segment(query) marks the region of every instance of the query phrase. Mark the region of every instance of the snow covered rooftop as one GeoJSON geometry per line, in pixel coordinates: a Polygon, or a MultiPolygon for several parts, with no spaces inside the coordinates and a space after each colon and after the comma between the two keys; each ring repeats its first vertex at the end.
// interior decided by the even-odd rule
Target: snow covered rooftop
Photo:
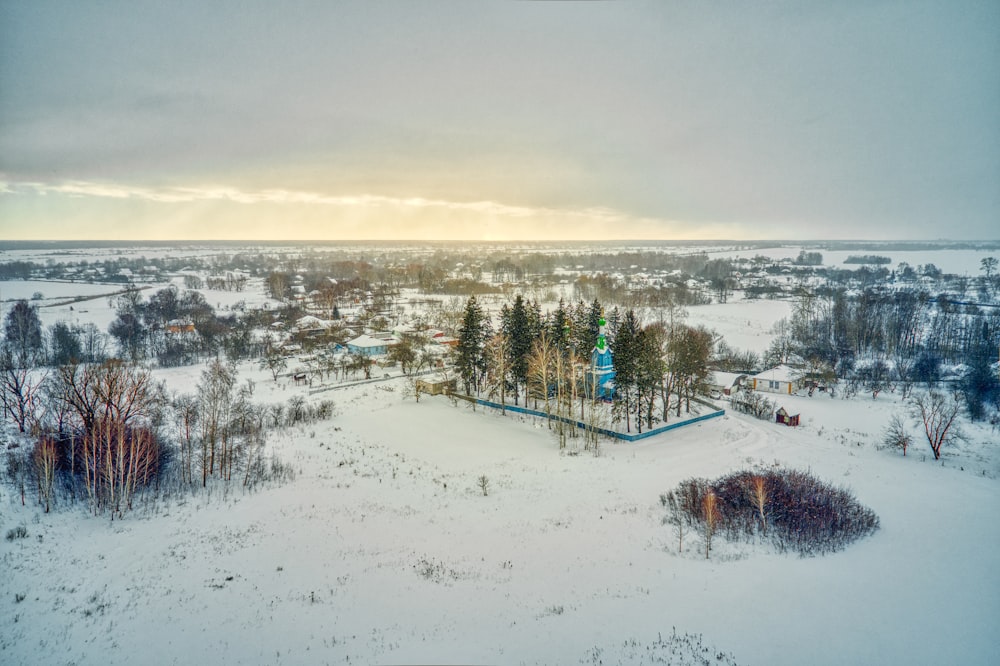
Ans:
{"type": "Polygon", "coordinates": [[[783,364],[766,370],[754,376],[755,378],[772,381],[794,382],[797,375],[798,371],[790,366],[783,364]]]}
{"type": "Polygon", "coordinates": [[[367,348],[384,347],[387,345],[387,341],[366,334],[362,334],[348,342],[348,345],[360,348],[367,348]]]}

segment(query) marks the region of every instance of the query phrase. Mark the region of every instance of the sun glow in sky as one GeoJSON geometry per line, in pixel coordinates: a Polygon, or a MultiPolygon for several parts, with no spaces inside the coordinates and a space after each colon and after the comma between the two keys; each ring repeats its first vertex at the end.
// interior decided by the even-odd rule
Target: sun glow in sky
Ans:
{"type": "Polygon", "coordinates": [[[1000,7],[996,2],[760,3],[629,2],[439,3],[169,3],[149,5],[0,1],[0,239],[429,239],[954,238],[997,238],[1000,216],[1000,7]]]}

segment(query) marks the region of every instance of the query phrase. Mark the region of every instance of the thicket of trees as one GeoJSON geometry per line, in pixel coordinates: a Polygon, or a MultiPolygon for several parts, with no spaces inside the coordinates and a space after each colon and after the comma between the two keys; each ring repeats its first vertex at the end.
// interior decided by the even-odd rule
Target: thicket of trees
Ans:
{"type": "MultiPolygon", "coordinates": [[[[265,348],[252,334],[253,327],[261,325],[261,312],[219,317],[198,291],[180,291],[173,285],[152,293],[147,300],[138,288],[131,286],[110,299],[117,315],[104,333],[91,323],[80,325],[60,321],[43,330],[36,305],[24,300],[17,301],[3,319],[4,349],[8,356],[0,361],[7,368],[12,362],[15,367],[58,366],[76,362],[99,363],[111,357],[127,359],[133,363],[154,360],[163,367],[191,364],[223,353],[232,360],[258,357],[265,348]]],[[[287,316],[294,317],[304,314],[294,308],[287,316]]]]}
{"type": "Polygon", "coordinates": [[[677,488],[661,495],[660,502],[667,512],[663,523],[671,526],[678,539],[678,551],[683,550],[683,535],[693,533],[701,534],[706,559],[710,557],[714,535],[722,534],[730,541],[766,541],[782,552],[793,551],[805,556],[835,552],[856,540],[872,534],[880,525],[877,515],[870,509],[860,504],[848,490],[834,487],[801,470],[771,468],[763,470],[735,472],[712,481],[699,478],[686,479],[677,488]]]}
{"type": "Polygon", "coordinates": [[[265,479],[286,478],[291,470],[264,451],[268,430],[332,415],[332,402],[309,406],[299,397],[284,405],[263,406],[252,402],[253,382],[239,383],[234,367],[216,359],[203,373],[195,394],[169,395],[147,368],[119,359],[90,363],[71,362],[48,370],[17,362],[21,357],[15,345],[5,340],[3,378],[0,388],[5,418],[16,424],[24,436],[7,444],[5,464],[8,480],[18,489],[23,504],[33,491],[46,512],[58,501],[69,503],[84,501],[93,513],[119,518],[134,508],[137,497],[153,498],[182,489],[207,486],[211,481],[251,488],[265,479]]]}
{"type": "MultiPolygon", "coordinates": [[[[577,413],[574,405],[579,404],[579,418],[585,422],[598,418],[593,403],[598,387],[587,386],[592,352],[597,339],[603,307],[597,299],[588,304],[581,300],[571,306],[561,300],[555,310],[543,314],[537,302],[527,302],[520,293],[499,310],[497,330],[474,296],[468,299],[459,332],[459,341],[456,353],[456,369],[467,393],[483,393],[504,403],[510,397],[516,406],[522,398],[544,408],[564,445],[565,439],[564,421],[577,413]]],[[[608,339],[615,366],[615,388],[611,411],[613,420],[624,424],[625,431],[648,429],[669,418],[671,410],[679,417],[682,410],[690,411],[692,399],[704,389],[714,339],[708,331],[684,325],[679,319],[643,325],[634,308],[622,312],[615,308],[608,317],[608,339]]]]}
{"type": "Polygon", "coordinates": [[[928,294],[904,289],[892,291],[866,289],[853,296],[841,289],[823,293],[802,293],[797,300],[790,320],[779,322],[776,337],[764,358],[765,366],[793,360],[803,365],[808,376],[823,380],[838,378],[848,381],[848,395],[862,388],[876,396],[883,390],[900,388],[907,398],[915,383],[934,384],[940,380],[942,364],[960,365],[962,372],[954,387],[961,393],[968,414],[974,419],[983,418],[987,406],[1000,407],[1000,382],[993,367],[1000,347],[1000,308],[956,305],[947,298],[931,299],[928,294]]]}

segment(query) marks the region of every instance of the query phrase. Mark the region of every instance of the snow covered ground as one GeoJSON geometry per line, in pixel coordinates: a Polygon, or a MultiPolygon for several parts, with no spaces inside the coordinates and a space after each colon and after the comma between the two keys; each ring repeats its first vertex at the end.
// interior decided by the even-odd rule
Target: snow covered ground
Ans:
{"type": "MultiPolygon", "coordinates": [[[[0,502],[0,531],[25,524],[29,538],[0,542],[0,663],[11,664],[225,663],[230,664],[449,663],[641,663],[650,644],[672,632],[701,634],[705,644],[734,655],[739,664],[986,664],[995,662],[996,627],[1000,614],[1000,522],[1000,466],[995,432],[969,429],[969,440],[936,464],[919,440],[906,457],[874,447],[889,414],[902,410],[895,395],[856,398],[792,397],[781,403],[804,420],[797,430],[732,414],[633,444],[605,443],[602,456],[562,454],[543,423],[452,403],[443,397],[404,399],[402,378],[312,395],[337,401],[336,417],[274,436],[273,446],[296,470],[296,480],[247,495],[238,490],[195,495],[112,523],[69,508],[45,516],[34,506],[22,507],[5,487],[0,502]],[[715,477],[728,471],[777,461],[849,488],[881,517],[881,530],[837,554],[808,559],[757,551],[748,545],[718,545],[710,561],[697,552],[698,538],[688,536],[683,554],[662,519],[658,495],[689,476],[715,477]],[[488,497],[477,486],[481,474],[490,478],[488,497]]],[[[300,389],[244,366],[240,378],[254,377],[261,402],[285,400],[300,389]]],[[[162,371],[173,389],[192,391],[201,367],[162,371]]]]}
{"type": "MultiPolygon", "coordinates": [[[[803,422],[796,430],[734,413],[633,444],[604,442],[602,456],[560,451],[544,424],[530,418],[452,404],[443,397],[404,399],[405,379],[393,379],[313,394],[309,400],[334,399],[335,418],[273,435],[271,447],[297,470],[296,480],[245,495],[238,487],[175,499],[113,523],[88,516],[80,505],[45,514],[0,487],[0,536],[23,524],[29,537],[0,542],[0,664],[220,663],[227,664],[454,663],[651,663],[651,646],[672,633],[701,635],[704,643],[744,664],[995,664],[996,625],[1000,622],[1000,522],[1000,434],[966,424],[967,440],[947,449],[938,463],[910,418],[915,441],[907,457],[875,446],[892,413],[907,414],[895,394],[850,399],[791,396],[778,402],[803,422]],[[696,536],[687,536],[683,554],[662,518],[659,495],[689,476],[717,477],[729,471],[776,462],[810,470],[816,477],[846,486],[882,519],[879,532],[837,554],[806,559],[716,541],[712,560],[704,561],[696,536]],[[485,498],[477,482],[483,474],[491,481],[485,498]]],[[[789,301],[733,301],[687,308],[689,323],[713,327],[734,347],[764,352],[772,338],[773,323],[790,312],[789,301]]],[[[116,285],[2,282],[4,301],[42,291],[46,306],[59,297],[115,291],[116,285]]],[[[115,314],[104,298],[40,309],[41,321],[92,321],[105,331],[115,314]]],[[[240,376],[256,381],[255,399],[269,404],[309,390],[245,365],[240,376]]],[[[223,311],[244,299],[251,307],[266,300],[257,280],[244,293],[203,291],[209,303],[223,311]]],[[[193,392],[204,365],[156,371],[174,391],[193,392]]],[[[942,260],[944,251],[904,260],[964,272],[942,260]]],[[[971,275],[979,269],[976,256],[961,259],[971,275]]]]}
{"type": "MultiPolygon", "coordinates": [[[[61,321],[76,325],[92,323],[105,332],[117,315],[113,302],[108,298],[125,290],[126,285],[119,283],[94,283],[48,280],[13,280],[0,282],[0,316],[4,315],[14,302],[20,299],[28,299],[32,305],[37,305],[40,320],[45,327],[61,321]],[[41,299],[30,300],[36,292],[43,294],[41,299]]],[[[195,290],[202,294],[207,302],[221,317],[237,307],[256,308],[273,308],[279,303],[266,295],[262,278],[251,278],[243,291],[229,291],[204,288],[195,290]]],[[[164,282],[139,285],[143,298],[147,299],[158,290],[166,288],[172,284],[181,292],[189,290],[184,286],[183,277],[175,276],[164,282]]]]}
{"type": "Polygon", "coordinates": [[[785,246],[750,250],[728,250],[720,251],[706,250],[710,258],[727,259],[741,258],[748,259],[758,255],[778,260],[783,259],[795,259],[803,248],[808,252],[820,252],[823,257],[823,265],[827,267],[857,269],[860,264],[845,264],[844,262],[849,256],[868,255],[877,255],[889,257],[891,262],[885,267],[891,270],[896,268],[902,261],[915,268],[919,265],[932,263],[946,273],[973,277],[981,274],[980,262],[984,258],[999,255],[996,250],[951,249],[899,250],[892,249],[880,250],[830,250],[812,247],[785,246]]]}
{"type": "Polygon", "coordinates": [[[791,318],[793,304],[793,300],[757,299],[743,299],[741,293],[731,298],[729,302],[724,304],[716,303],[705,305],[687,306],[687,323],[694,326],[702,325],[719,333],[729,346],[743,350],[753,351],[761,355],[767,350],[775,336],[773,327],[781,318],[791,318]]]}

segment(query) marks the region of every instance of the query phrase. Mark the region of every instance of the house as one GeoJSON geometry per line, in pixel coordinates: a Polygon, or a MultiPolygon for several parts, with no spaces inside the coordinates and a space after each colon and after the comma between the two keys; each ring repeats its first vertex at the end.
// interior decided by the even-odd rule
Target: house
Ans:
{"type": "Polygon", "coordinates": [[[432,338],[432,342],[436,344],[448,347],[458,347],[459,339],[445,335],[440,335],[432,338]]]}
{"type": "Polygon", "coordinates": [[[458,381],[454,378],[449,379],[439,374],[435,374],[416,380],[416,387],[418,391],[432,395],[447,394],[454,392],[458,381]]]}
{"type": "Polygon", "coordinates": [[[799,426],[800,416],[799,414],[791,415],[783,408],[778,409],[775,416],[776,418],[776,423],[780,423],[789,426],[799,426]]]}
{"type": "Polygon", "coordinates": [[[417,332],[415,328],[408,324],[401,324],[392,328],[392,334],[396,339],[401,340],[406,336],[415,334],[417,332]]]}
{"type": "Polygon", "coordinates": [[[193,321],[182,319],[175,319],[167,322],[165,328],[166,333],[171,334],[177,334],[192,333],[196,330],[193,321]]]}
{"type": "Polygon", "coordinates": [[[798,381],[796,378],[796,371],[788,365],[780,365],[764,371],[750,378],[749,384],[752,389],[759,391],[786,394],[791,394],[798,388],[798,381]]]}
{"type": "Polygon", "coordinates": [[[712,371],[707,378],[707,385],[708,393],[711,397],[716,398],[723,396],[729,396],[741,386],[748,379],[746,374],[717,371],[712,371]]]}
{"type": "Polygon", "coordinates": [[[359,354],[366,356],[376,356],[386,354],[388,349],[388,341],[370,336],[363,334],[347,342],[347,347],[349,352],[359,354]]]}

